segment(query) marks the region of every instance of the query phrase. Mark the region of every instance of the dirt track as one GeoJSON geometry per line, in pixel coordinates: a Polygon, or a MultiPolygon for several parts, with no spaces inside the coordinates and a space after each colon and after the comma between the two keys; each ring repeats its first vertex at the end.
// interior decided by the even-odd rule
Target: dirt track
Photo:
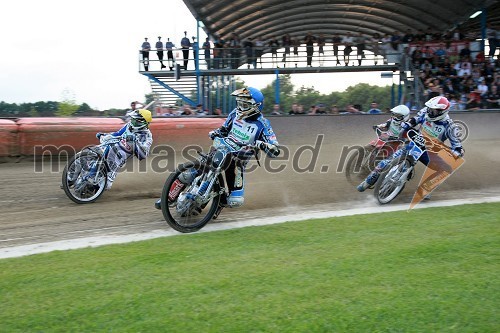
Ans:
{"type": "MultiPolygon", "coordinates": [[[[112,190],[106,193],[95,204],[77,205],[70,201],[59,187],[63,164],[36,163],[27,158],[17,163],[0,163],[2,182],[0,189],[0,248],[107,234],[129,234],[169,228],[163,220],[161,212],[153,208],[153,203],[160,193],[164,180],[169,174],[155,172],[153,166],[158,160],[158,156],[153,156],[141,165],[147,172],[130,171],[119,174],[112,190]],[[35,172],[36,166],[43,167],[43,172],[35,172]]],[[[270,173],[262,167],[247,175],[246,202],[244,206],[235,210],[225,209],[218,220],[226,222],[253,217],[275,215],[292,210],[303,210],[321,206],[337,209],[359,205],[375,205],[371,192],[359,193],[346,181],[343,174],[336,172],[344,145],[365,145],[372,137],[371,125],[382,122],[387,116],[311,116],[270,118],[281,145],[286,145],[290,153],[287,159],[271,162],[272,169],[284,165],[284,170],[278,173],[270,173]],[[294,169],[294,163],[303,170],[310,164],[312,155],[309,149],[300,153],[299,147],[305,145],[314,146],[318,139],[318,134],[324,134],[317,161],[312,172],[294,169]]],[[[464,144],[466,152],[466,163],[434,193],[433,200],[497,191],[500,187],[500,133],[497,128],[500,123],[500,113],[453,114],[453,119],[462,121],[468,126],[469,134],[464,144]]],[[[397,202],[409,202],[418,183],[416,177],[407,187],[397,202]]],[[[208,148],[208,140],[201,143],[196,143],[208,148]]],[[[424,168],[419,165],[417,178],[424,168]]],[[[184,159],[178,158],[177,163],[184,159]]]]}

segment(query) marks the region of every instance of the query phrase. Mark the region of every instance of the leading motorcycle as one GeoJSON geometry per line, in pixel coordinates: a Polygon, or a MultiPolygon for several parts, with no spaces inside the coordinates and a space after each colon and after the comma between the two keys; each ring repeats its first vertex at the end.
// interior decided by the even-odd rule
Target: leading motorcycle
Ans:
{"type": "Polygon", "coordinates": [[[225,202],[229,192],[222,173],[229,165],[232,159],[246,160],[253,155],[257,158],[258,147],[251,145],[245,145],[227,137],[215,137],[208,155],[198,151],[199,158],[179,165],[176,169],[165,181],[161,196],[161,209],[165,220],[173,229],[183,233],[197,232],[213,219],[217,218],[225,206],[225,202]]]}

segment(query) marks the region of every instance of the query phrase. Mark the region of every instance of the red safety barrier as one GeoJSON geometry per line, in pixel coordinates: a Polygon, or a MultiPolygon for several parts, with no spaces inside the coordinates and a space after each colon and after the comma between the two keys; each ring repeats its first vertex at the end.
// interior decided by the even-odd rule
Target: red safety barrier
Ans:
{"type": "Polygon", "coordinates": [[[5,119],[0,119],[0,157],[19,156],[20,152],[19,151],[19,147],[17,142],[17,138],[18,132],[17,134],[18,127],[15,122],[16,121],[5,119]]]}
{"type": "Polygon", "coordinates": [[[174,146],[194,144],[199,145],[205,144],[209,141],[208,132],[221,126],[225,120],[224,118],[214,118],[204,117],[202,118],[154,118],[150,125],[150,129],[153,136],[154,145],[167,144],[174,146]]]}
{"type": "Polygon", "coordinates": [[[113,132],[117,131],[124,125],[124,121],[119,118],[79,118],[37,117],[35,118],[21,118],[17,121],[19,150],[21,155],[41,155],[47,153],[58,153],[64,151],[71,155],[77,152],[87,145],[99,143],[95,136],[96,132],[113,132]]]}

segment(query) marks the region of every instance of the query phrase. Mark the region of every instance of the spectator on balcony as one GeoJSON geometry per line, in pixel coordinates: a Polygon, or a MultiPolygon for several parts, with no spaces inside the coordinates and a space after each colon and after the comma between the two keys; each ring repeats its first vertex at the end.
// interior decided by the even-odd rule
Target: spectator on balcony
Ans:
{"type": "Polygon", "coordinates": [[[403,36],[401,42],[407,44],[412,43],[415,39],[415,35],[412,33],[411,29],[407,29],[406,33],[403,36]]]}
{"type": "Polygon", "coordinates": [[[363,33],[359,32],[358,33],[356,37],[355,36],[353,41],[356,46],[357,50],[357,55],[358,65],[361,66],[362,60],[364,57],[365,59],[364,49],[365,51],[366,38],[361,34],[363,33]]]}
{"type": "Polygon", "coordinates": [[[335,56],[336,60],[336,65],[340,65],[339,57],[338,56],[339,46],[342,42],[342,38],[336,33],[334,33],[332,38],[333,50],[333,55],[335,56]]]}
{"type": "Polygon", "coordinates": [[[350,59],[350,55],[352,52],[353,37],[352,36],[350,32],[347,32],[346,36],[343,38],[344,50],[344,62],[345,66],[348,66],[350,59]]]}
{"type": "Polygon", "coordinates": [[[384,63],[387,63],[387,59],[386,61],[387,54],[392,53],[394,53],[394,49],[393,51],[391,44],[391,39],[390,35],[386,33],[381,39],[380,42],[380,47],[381,53],[384,57],[384,63]]]}
{"type": "Polygon", "coordinates": [[[167,56],[169,68],[171,70],[173,70],[175,63],[175,61],[173,53],[173,48],[176,46],[169,40],[171,39],[167,38],[167,42],[165,44],[165,48],[167,51],[167,56]]]}
{"type": "Polygon", "coordinates": [[[264,40],[260,37],[257,37],[254,42],[255,57],[256,61],[256,67],[258,63],[259,65],[260,63],[260,68],[262,68],[262,57],[264,52],[265,44],[264,40]]]}
{"type": "Polygon", "coordinates": [[[280,45],[278,39],[275,37],[274,37],[269,40],[268,45],[269,46],[271,50],[272,66],[273,67],[280,67],[278,66],[277,57],[277,52],[280,45]]]}
{"type": "Polygon", "coordinates": [[[397,52],[401,52],[402,48],[401,50],[400,46],[402,43],[402,37],[399,32],[400,31],[394,31],[394,32],[391,37],[391,45],[393,50],[397,52]]]}
{"type": "Polygon", "coordinates": [[[471,52],[469,43],[467,42],[466,42],[463,48],[460,50],[459,55],[460,59],[467,58],[469,58],[471,56],[471,52]]]}
{"type": "Polygon", "coordinates": [[[145,38],[145,41],[142,43],[141,48],[142,59],[144,67],[144,70],[147,71],[149,70],[149,52],[151,48],[149,41],[148,43],[148,38],[145,38]]]}
{"type": "Polygon", "coordinates": [[[304,39],[304,43],[306,44],[306,51],[307,65],[308,67],[312,67],[312,61],[314,50],[314,44],[316,40],[315,36],[312,35],[312,32],[308,32],[304,39]]]}
{"type": "Polygon", "coordinates": [[[223,54],[224,50],[224,46],[223,41],[221,38],[217,38],[214,42],[213,55],[213,64],[215,69],[219,69],[222,67],[223,63],[222,64],[224,55],[223,54]]]}
{"type": "Polygon", "coordinates": [[[244,48],[247,61],[247,69],[250,69],[250,66],[253,66],[254,70],[256,68],[255,51],[253,40],[250,36],[243,43],[243,48],[244,48]]]}
{"type": "Polygon", "coordinates": [[[286,67],[286,59],[287,55],[290,56],[290,50],[292,43],[292,42],[291,38],[289,34],[287,34],[282,37],[282,41],[281,45],[284,49],[282,57],[283,67],[286,67]]]}
{"type": "Polygon", "coordinates": [[[155,46],[157,51],[157,55],[161,65],[161,69],[166,68],[166,67],[163,63],[164,52],[163,49],[163,43],[161,40],[161,36],[158,36],[158,41],[157,41],[155,46]]]}
{"type": "Polygon", "coordinates": [[[241,41],[238,34],[236,32],[232,32],[228,44],[230,56],[230,68],[237,69],[239,66],[241,55],[241,41]]]}
{"type": "Polygon", "coordinates": [[[206,63],[207,69],[211,69],[212,66],[211,61],[211,44],[208,36],[202,46],[202,47],[204,51],[204,58],[206,63]]]}
{"type": "Polygon", "coordinates": [[[186,70],[187,70],[188,63],[189,59],[189,51],[191,47],[191,43],[188,37],[187,38],[187,33],[188,32],[184,31],[184,36],[181,40],[181,45],[183,57],[183,69],[186,70]]]}
{"type": "Polygon", "coordinates": [[[317,39],[318,50],[319,62],[319,66],[323,66],[324,62],[324,47],[326,43],[326,40],[323,34],[319,34],[318,38],[317,39]]]}
{"type": "Polygon", "coordinates": [[[379,45],[381,37],[380,36],[378,33],[375,33],[372,37],[369,42],[371,44],[373,55],[374,53],[374,65],[377,65],[378,63],[378,57],[380,53],[380,48],[379,50],[380,45],[379,45]]]}
{"type": "Polygon", "coordinates": [[[298,58],[299,54],[298,49],[300,45],[300,41],[296,38],[292,38],[291,43],[292,41],[293,52],[293,56],[295,64],[295,67],[297,67],[298,63],[298,58]]]}

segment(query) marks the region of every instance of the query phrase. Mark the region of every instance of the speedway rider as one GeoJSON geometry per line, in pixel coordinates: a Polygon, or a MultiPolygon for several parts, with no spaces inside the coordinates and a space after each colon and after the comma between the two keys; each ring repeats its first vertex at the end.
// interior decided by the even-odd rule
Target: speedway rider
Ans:
{"type": "MultiPolygon", "coordinates": [[[[425,103],[425,107],[420,110],[417,115],[408,121],[401,124],[402,128],[406,131],[421,124],[420,131],[432,138],[434,138],[442,142],[450,140],[452,154],[460,158],[465,154],[460,140],[456,135],[456,128],[454,122],[448,115],[450,104],[447,98],[441,96],[437,96],[432,98],[425,103]]],[[[367,177],[362,183],[357,186],[357,191],[362,192],[375,184],[383,169],[394,159],[400,157],[408,147],[407,145],[398,150],[390,157],[378,163],[376,167],[367,177]]],[[[451,174],[451,168],[447,163],[434,153],[426,152],[418,159],[425,165],[436,171],[436,175],[441,169],[451,174]],[[429,158],[431,153],[432,160],[429,158]]]]}
{"type": "Polygon", "coordinates": [[[128,159],[134,155],[140,160],[144,159],[149,153],[153,140],[152,135],[149,129],[149,125],[152,120],[152,116],[150,111],[145,109],[139,109],[130,113],[130,119],[119,131],[112,133],[97,133],[96,136],[101,143],[110,139],[121,137],[120,141],[112,146],[109,152],[107,160],[110,169],[107,176],[107,185],[106,190],[110,189],[119,169],[125,164],[128,159]]]}
{"type": "Polygon", "coordinates": [[[402,123],[408,121],[410,117],[410,112],[409,108],[405,105],[398,105],[390,110],[391,112],[391,118],[384,123],[373,126],[387,132],[390,137],[399,137],[402,130],[403,132],[402,123]]]}
{"type": "MultiPolygon", "coordinates": [[[[264,97],[261,91],[252,87],[237,89],[231,95],[236,97],[237,106],[228,116],[224,123],[221,127],[209,132],[209,136],[212,140],[217,137],[228,137],[242,146],[254,146],[263,151],[270,157],[277,157],[280,153],[278,142],[270,123],[261,113],[263,106],[264,97]]],[[[232,159],[229,167],[225,170],[225,174],[230,193],[227,198],[223,198],[221,204],[231,207],[238,207],[242,205],[244,201],[244,173],[247,162],[254,154],[247,154],[247,158],[239,159],[232,159]]],[[[189,169],[179,176],[179,179],[190,175],[184,175],[184,173],[190,173],[189,169]]],[[[155,203],[156,209],[161,209],[160,200],[155,203]]]]}

